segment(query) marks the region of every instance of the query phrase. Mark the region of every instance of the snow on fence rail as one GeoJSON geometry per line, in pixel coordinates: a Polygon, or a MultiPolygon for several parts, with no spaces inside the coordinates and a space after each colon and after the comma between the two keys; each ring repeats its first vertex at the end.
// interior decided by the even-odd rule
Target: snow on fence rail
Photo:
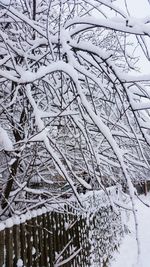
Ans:
{"type": "Polygon", "coordinates": [[[10,218],[0,224],[0,266],[8,267],[15,267],[13,266],[22,267],[22,266],[29,267],[56,267],[60,266],[69,267],[78,267],[76,266],[85,267],[90,266],[92,261],[93,266],[103,266],[107,267],[110,259],[114,251],[118,245],[121,233],[120,215],[115,214],[108,205],[108,202],[106,206],[102,205],[96,210],[91,209],[91,214],[89,211],[86,215],[77,214],[76,210],[67,205],[65,207],[66,212],[50,211],[44,207],[35,211],[32,211],[23,215],[10,218]]]}

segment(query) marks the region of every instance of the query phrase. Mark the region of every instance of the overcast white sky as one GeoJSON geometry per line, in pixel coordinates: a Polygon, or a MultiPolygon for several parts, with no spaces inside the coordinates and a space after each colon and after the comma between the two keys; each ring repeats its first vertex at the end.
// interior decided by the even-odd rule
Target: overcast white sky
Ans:
{"type": "MultiPolygon", "coordinates": [[[[139,17],[139,18],[141,17],[150,16],[150,5],[148,1],[149,0],[126,0],[127,5],[130,13],[132,14],[129,14],[135,17],[139,17]]],[[[120,6],[121,8],[121,5],[123,9],[124,5],[124,0],[118,0],[117,2],[121,3],[120,6]]]]}
{"type": "Polygon", "coordinates": [[[133,15],[138,17],[149,16],[150,16],[150,3],[149,5],[148,0],[127,0],[130,11],[132,14],[133,15]]]}
{"type": "MultiPolygon", "coordinates": [[[[126,2],[130,16],[137,18],[141,18],[149,16],[150,18],[150,0],[126,0],[126,2]]],[[[141,59],[138,64],[140,68],[142,73],[145,73],[150,74],[150,62],[148,61],[140,50],[141,49],[137,49],[136,51],[136,55],[139,56],[139,54],[141,59]]],[[[118,0],[114,3],[117,5],[117,2],[120,7],[120,8],[125,9],[125,0],[118,0]]],[[[150,38],[146,38],[149,39],[149,51],[150,49],[150,38]]]]}

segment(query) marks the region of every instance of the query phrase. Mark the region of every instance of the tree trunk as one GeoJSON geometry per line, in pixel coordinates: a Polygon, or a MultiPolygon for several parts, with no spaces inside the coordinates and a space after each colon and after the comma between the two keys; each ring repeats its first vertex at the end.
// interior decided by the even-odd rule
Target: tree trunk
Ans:
{"type": "Polygon", "coordinates": [[[8,204],[8,200],[10,193],[12,189],[14,178],[15,177],[17,172],[18,162],[19,158],[17,158],[11,166],[10,170],[10,174],[5,188],[1,203],[1,208],[4,209],[5,209],[8,204]]]}

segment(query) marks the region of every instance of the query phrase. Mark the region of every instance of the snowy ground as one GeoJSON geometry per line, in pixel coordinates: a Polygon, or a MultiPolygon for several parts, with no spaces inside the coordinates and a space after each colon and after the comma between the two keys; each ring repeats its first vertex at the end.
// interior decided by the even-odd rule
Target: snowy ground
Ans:
{"type": "MultiPolygon", "coordinates": [[[[139,224],[139,231],[141,250],[141,257],[140,263],[137,263],[137,247],[135,239],[135,230],[134,225],[133,216],[130,216],[130,218],[128,224],[130,230],[130,234],[126,235],[124,239],[123,239],[118,254],[117,252],[115,256],[115,260],[110,267],[150,267],[150,208],[147,207],[141,203],[142,202],[137,201],[137,212],[139,224]]],[[[150,205],[150,192],[146,197],[144,196],[140,196],[143,201],[150,205]]]]}

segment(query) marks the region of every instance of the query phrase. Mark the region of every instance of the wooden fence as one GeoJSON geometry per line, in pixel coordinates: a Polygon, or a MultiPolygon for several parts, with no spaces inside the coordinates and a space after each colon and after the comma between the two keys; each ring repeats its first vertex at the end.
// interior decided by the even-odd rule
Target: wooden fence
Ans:
{"type": "Polygon", "coordinates": [[[20,266],[31,267],[47,267],[62,266],[66,267],[89,266],[88,257],[89,252],[88,231],[85,219],[72,213],[71,208],[67,213],[53,212],[55,211],[49,212],[43,209],[43,211],[39,210],[35,214],[27,214],[16,218],[12,218],[5,221],[5,225],[0,224],[0,266],[13,267],[20,266]]]}
{"type": "MultiPolygon", "coordinates": [[[[120,241],[120,237],[122,233],[121,219],[121,215],[114,212],[111,207],[110,203],[106,204],[106,197],[102,196],[98,203],[98,198],[96,196],[96,202],[92,203],[90,197],[89,202],[90,207],[94,207],[88,209],[86,214],[77,213],[76,211],[68,206],[62,206],[66,210],[54,211],[47,210],[45,207],[20,216],[12,217],[3,222],[0,223],[0,267],[71,267],[86,267],[90,266],[95,267],[105,267],[109,266],[109,261],[112,257],[114,251],[118,246],[120,241]],[[103,206],[99,205],[104,202],[103,206]]],[[[116,190],[113,191],[116,195],[116,190]]],[[[86,204],[88,201],[86,198],[86,204]]]]}

